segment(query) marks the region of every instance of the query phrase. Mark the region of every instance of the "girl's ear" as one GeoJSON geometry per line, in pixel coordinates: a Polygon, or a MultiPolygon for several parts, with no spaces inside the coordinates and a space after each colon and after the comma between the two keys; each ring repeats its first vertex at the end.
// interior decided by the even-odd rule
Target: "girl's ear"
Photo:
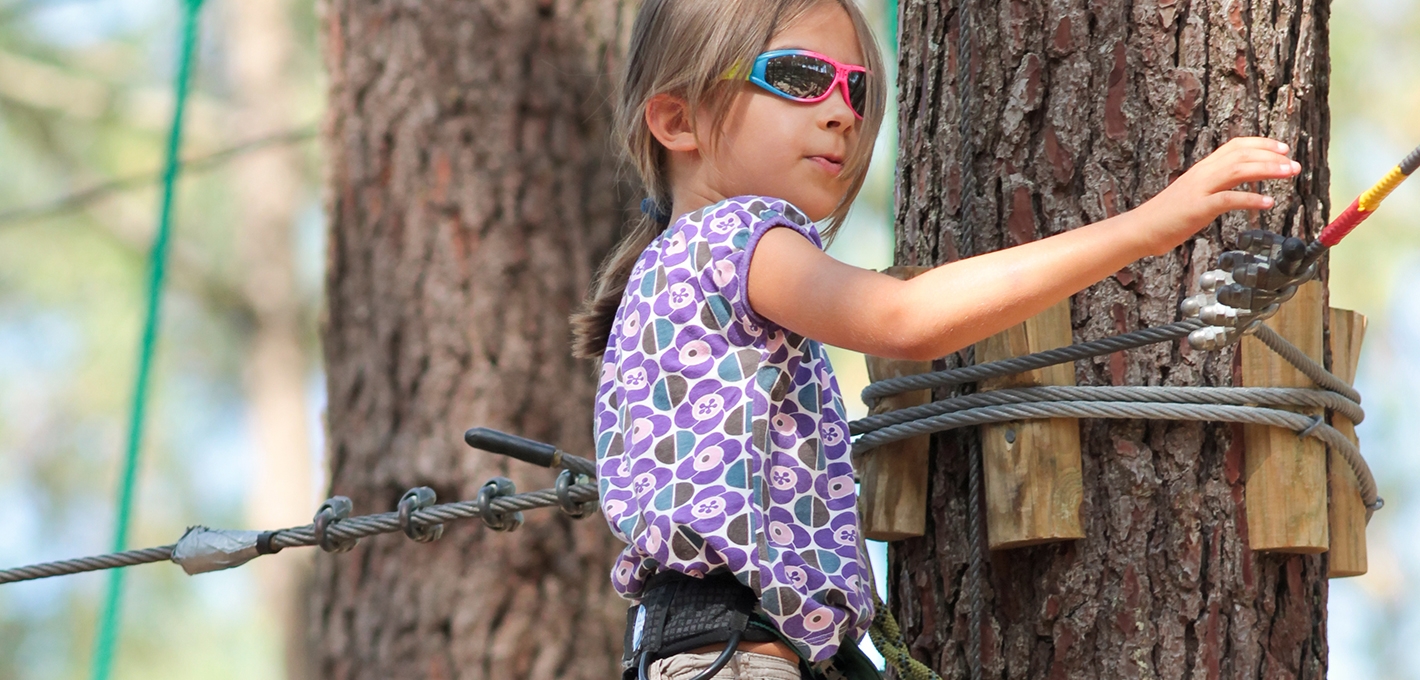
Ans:
{"type": "Polygon", "coordinates": [[[682,98],[668,94],[658,94],[651,98],[645,109],[645,119],[651,133],[666,150],[677,152],[691,152],[699,150],[699,145],[694,129],[687,102],[682,98]]]}

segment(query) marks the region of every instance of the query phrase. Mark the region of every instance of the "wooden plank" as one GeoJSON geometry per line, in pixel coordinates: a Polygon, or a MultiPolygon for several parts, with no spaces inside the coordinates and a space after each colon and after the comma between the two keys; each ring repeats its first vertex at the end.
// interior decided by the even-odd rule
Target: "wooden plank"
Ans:
{"type": "MultiPolygon", "coordinates": [[[[1329,518],[1330,543],[1328,577],[1333,578],[1351,577],[1365,574],[1368,570],[1365,532],[1367,520],[1367,511],[1360,497],[1358,482],[1354,472],[1339,453],[1331,451],[1328,476],[1330,495],[1329,518]]],[[[1354,384],[1362,344],[1367,326],[1367,317],[1350,310],[1331,308],[1330,343],[1333,373],[1349,384],[1354,384]]],[[[1333,414],[1332,425],[1359,446],[1354,423],[1343,416],[1333,414]]]]}
{"type": "MultiPolygon", "coordinates": [[[[1321,553],[1329,548],[1329,522],[1327,506],[1327,462],[1325,446],[1315,437],[1301,437],[1286,428],[1244,425],[1246,500],[1249,544],[1253,550],[1293,553],[1321,553]]],[[[1323,362],[1322,283],[1314,281],[1301,286],[1294,298],[1283,305],[1279,313],[1265,323],[1317,362],[1323,362]]],[[[1245,386],[1315,387],[1311,381],[1254,337],[1245,335],[1240,346],[1242,381],[1245,386]]],[[[1320,409],[1294,409],[1309,415],[1320,415],[1320,409]]]]}
{"type": "MultiPolygon", "coordinates": [[[[927,489],[930,434],[886,444],[863,457],[860,473],[860,515],[864,536],[871,540],[892,541],[924,535],[926,525],[927,489]]],[[[930,372],[931,362],[887,359],[867,356],[869,379],[873,381],[930,372]]],[[[884,397],[869,412],[874,415],[928,403],[931,399],[930,389],[884,397]]],[[[896,266],[883,271],[888,275],[907,280],[931,269],[930,267],[896,266]]]]}
{"type": "MultiPolygon", "coordinates": [[[[996,550],[1084,538],[1080,509],[1083,496],[1079,428],[1077,419],[1059,418],[1017,421],[987,425],[981,428],[989,549],[996,550]]],[[[1068,298],[1027,321],[983,341],[976,345],[976,361],[984,363],[1070,345],[1072,341],[1070,302],[1068,298]]],[[[1050,385],[1075,385],[1073,362],[980,383],[981,390],[1050,385]]]]}

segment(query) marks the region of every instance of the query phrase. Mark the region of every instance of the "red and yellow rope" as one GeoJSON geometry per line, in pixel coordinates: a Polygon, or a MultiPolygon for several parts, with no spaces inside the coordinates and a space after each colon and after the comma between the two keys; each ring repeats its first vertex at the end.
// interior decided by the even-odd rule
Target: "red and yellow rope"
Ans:
{"type": "Polygon", "coordinates": [[[1384,199],[1410,175],[1420,168],[1420,147],[1413,151],[1397,166],[1387,173],[1385,177],[1365,192],[1323,230],[1317,241],[1330,248],[1338,243],[1376,210],[1384,199]]]}

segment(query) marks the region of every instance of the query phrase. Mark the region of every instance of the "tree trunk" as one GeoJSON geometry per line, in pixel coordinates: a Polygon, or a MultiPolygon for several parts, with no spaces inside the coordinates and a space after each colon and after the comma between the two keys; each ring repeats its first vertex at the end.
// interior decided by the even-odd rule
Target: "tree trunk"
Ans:
{"type": "MultiPolygon", "coordinates": [[[[896,257],[900,264],[935,264],[1029,241],[1129,210],[1160,191],[1181,172],[1232,136],[1260,133],[1290,143],[1304,173],[1293,181],[1267,184],[1279,206],[1259,217],[1233,213],[1169,255],[1143,260],[1073,297],[1074,340],[1081,341],[1178,320],[1178,302],[1196,290],[1196,278],[1243,229],[1260,227],[1297,236],[1314,236],[1328,217],[1327,1],[1323,0],[1074,0],[908,1],[901,10],[901,154],[896,257]],[[962,1],[969,2],[967,63],[958,61],[962,1]]],[[[1247,547],[1240,433],[1225,425],[1083,420],[1085,539],[991,554],[983,573],[982,664],[987,678],[1320,678],[1326,667],[1324,556],[1257,554],[1247,547]]],[[[936,437],[927,536],[892,546],[891,597],[915,655],[950,677],[963,677],[969,670],[966,648],[971,611],[966,513],[969,456],[980,455],[977,435],[972,432],[936,437]]],[[[1199,353],[1181,343],[1148,347],[1075,365],[1079,385],[1232,385],[1237,373],[1234,352],[1199,353]]],[[[947,363],[970,361],[967,351],[947,363]]]]}
{"type": "MultiPolygon", "coordinates": [[[[621,0],[428,0],[417,2],[327,0],[323,9],[324,50],[331,81],[327,130],[329,212],[328,321],[323,340],[328,367],[331,493],[350,496],[358,512],[391,511],[404,490],[425,484],[436,489],[441,500],[471,499],[488,478],[505,474],[526,491],[551,485],[554,473],[467,449],[460,435],[473,424],[508,430],[590,456],[594,381],[590,366],[570,358],[568,315],[580,301],[625,217],[609,140],[609,88],[633,5],[621,0]]],[[[610,678],[617,672],[625,607],[609,586],[609,570],[617,547],[600,518],[574,522],[552,509],[530,512],[521,531],[499,534],[475,522],[452,525],[435,545],[415,545],[399,534],[364,541],[352,554],[319,557],[312,625],[321,678],[610,678]]]]}

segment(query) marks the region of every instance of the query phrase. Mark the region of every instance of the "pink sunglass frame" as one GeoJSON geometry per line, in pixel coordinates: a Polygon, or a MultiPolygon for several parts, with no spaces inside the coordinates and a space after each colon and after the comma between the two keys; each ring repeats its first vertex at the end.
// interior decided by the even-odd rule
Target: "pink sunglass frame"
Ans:
{"type": "Polygon", "coordinates": [[[848,82],[848,73],[861,72],[866,76],[871,75],[866,67],[841,63],[827,56],[813,51],[801,49],[784,49],[764,52],[757,56],[747,78],[750,82],[783,98],[802,103],[818,103],[833,95],[835,90],[841,90],[845,102],[858,120],[863,119],[863,113],[854,106],[848,82]],[[780,56],[805,56],[821,60],[835,67],[834,80],[822,95],[811,98],[805,98],[792,95],[770,84],[765,78],[767,67],[769,60],[780,56]]]}

